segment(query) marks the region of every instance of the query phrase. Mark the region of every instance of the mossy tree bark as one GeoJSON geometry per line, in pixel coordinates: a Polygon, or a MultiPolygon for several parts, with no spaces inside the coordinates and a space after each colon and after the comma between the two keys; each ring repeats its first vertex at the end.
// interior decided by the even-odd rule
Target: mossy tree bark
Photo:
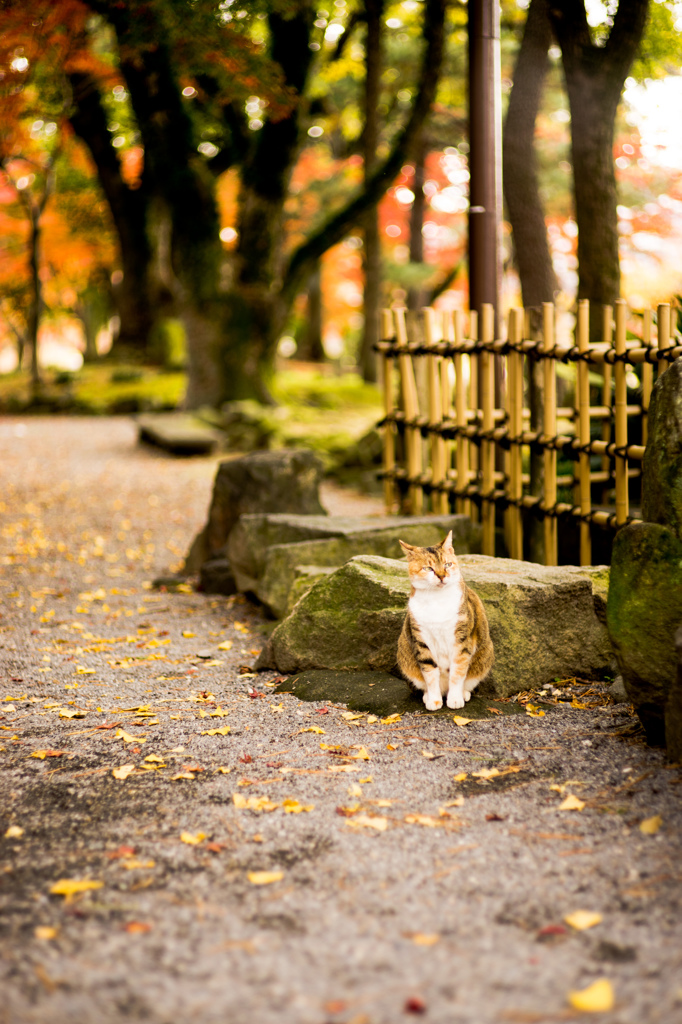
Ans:
{"type": "MultiPolygon", "coordinates": [[[[381,245],[378,210],[375,204],[366,214],[364,220],[364,245],[363,260],[364,282],[364,321],[360,360],[363,379],[374,382],[377,378],[377,361],[374,347],[380,338],[381,272],[381,245]]],[[[379,137],[379,115],[378,110],[381,91],[380,79],[382,64],[382,24],[384,8],[383,0],[364,0],[364,19],[366,23],[365,52],[365,85],[364,92],[365,120],[363,138],[364,176],[367,183],[377,162],[377,148],[379,137]]]]}
{"type": "Polygon", "coordinates": [[[617,192],[613,154],[614,124],[622,89],[644,32],[649,0],[620,0],[609,34],[603,45],[597,45],[592,39],[583,0],[549,0],[549,12],[553,30],[562,51],[562,61],[571,114],[571,140],[576,218],[578,227],[579,299],[588,299],[592,302],[590,332],[596,339],[601,333],[601,305],[613,303],[620,295],[620,271],[618,249],[617,192]]]}

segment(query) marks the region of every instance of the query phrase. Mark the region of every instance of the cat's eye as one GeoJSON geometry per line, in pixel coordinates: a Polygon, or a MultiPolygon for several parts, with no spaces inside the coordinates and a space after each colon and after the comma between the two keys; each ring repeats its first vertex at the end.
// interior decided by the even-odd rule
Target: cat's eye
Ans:
{"type": "Polygon", "coordinates": [[[454,563],[450,562],[446,562],[448,563],[444,563],[444,567],[447,569],[452,568],[454,563]]]}

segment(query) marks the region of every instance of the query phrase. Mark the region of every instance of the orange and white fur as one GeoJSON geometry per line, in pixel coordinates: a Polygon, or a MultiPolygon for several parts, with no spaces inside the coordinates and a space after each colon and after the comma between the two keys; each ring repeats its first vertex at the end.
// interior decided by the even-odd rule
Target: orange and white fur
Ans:
{"type": "Polygon", "coordinates": [[[405,678],[417,689],[423,692],[423,700],[428,711],[442,708],[444,696],[449,709],[463,708],[475,686],[487,676],[494,662],[494,654],[485,611],[479,597],[463,580],[454,550],[451,530],[443,542],[433,547],[417,547],[399,541],[407,556],[411,590],[407,612],[398,644],[398,665],[405,678]]]}

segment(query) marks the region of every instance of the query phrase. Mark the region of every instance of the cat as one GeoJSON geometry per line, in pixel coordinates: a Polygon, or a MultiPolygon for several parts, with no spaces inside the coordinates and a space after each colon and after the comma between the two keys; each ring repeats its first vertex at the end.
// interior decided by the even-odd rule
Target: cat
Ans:
{"type": "Polygon", "coordinates": [[[407,556],[411,590],[407,612],[398,643],[397,665],[409,683],[416,689],[424,692],[423,700],[427,710],[437,710],[443,706],[443,696],[447,693],[447,706],[452,709],[463,708],[475,686],[487,676],[494,662],[494,653],[485,611],[479,597],[463,580],[454,550],[451,531],[439,545],[432,547],[416,547],[399,540],[407,556]]]}

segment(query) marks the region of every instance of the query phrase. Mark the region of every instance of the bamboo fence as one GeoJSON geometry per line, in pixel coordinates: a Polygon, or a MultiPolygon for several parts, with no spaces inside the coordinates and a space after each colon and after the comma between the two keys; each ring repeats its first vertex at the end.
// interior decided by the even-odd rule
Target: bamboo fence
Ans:
{"type": "Polygon", "coordinates": [[[417,315],[400,308],[383,310],[382,340],[377,347],[381,358],[385,414],[383,421],[383,475],[386,507],[418,515],[430,508],[433,513],[461,512],[481,519],[483,554],[496,554],[496,534],[501,526],[508,556],[520,560],[528,549],[528,524],[533,519],[541,520],[544,564],[558,565],[559,521],[567,518],[579,524],[579,564],[592,564],[592,527],[601,527],[613,532],[630,520],[630,485],[638,486],[647,438],[647,418],[653,382],[682,351],[682,345],[674,333],[670,303],[638,315],[636,332],[625,300],[604,308],[602,341],[589,340],[589,302],[579,301],[574,331],[564,344],[556,340],[557,311],[552,303],[543,303],[540,329],[532,329],[533,313],[515,307],[509,313],[505,340],[495,339],[493,306],[483,306],[479,322],[476,313],[446,312],[425,308],[417,315]],[[532,425],[527,402],[531,377],[539,361],[543,391],[541,418],[532,425]],[[560,407],[557,402],[557,364],[574,367],[565,388],[574,395],[573,405],[560,407]],[[542,455],[541,485],[531,494],[528,467],[531,450],[542,455]],[[628,403],[628,378],[638,366],[637,404],[628,403]],[[557,475],[558,456],[573,467],[569,474],[557,475]],[[558,501],[559,490],[568,490],[573,501],[558,501]],[[639,442],[630,444],[629,433],[639,442]]]}

